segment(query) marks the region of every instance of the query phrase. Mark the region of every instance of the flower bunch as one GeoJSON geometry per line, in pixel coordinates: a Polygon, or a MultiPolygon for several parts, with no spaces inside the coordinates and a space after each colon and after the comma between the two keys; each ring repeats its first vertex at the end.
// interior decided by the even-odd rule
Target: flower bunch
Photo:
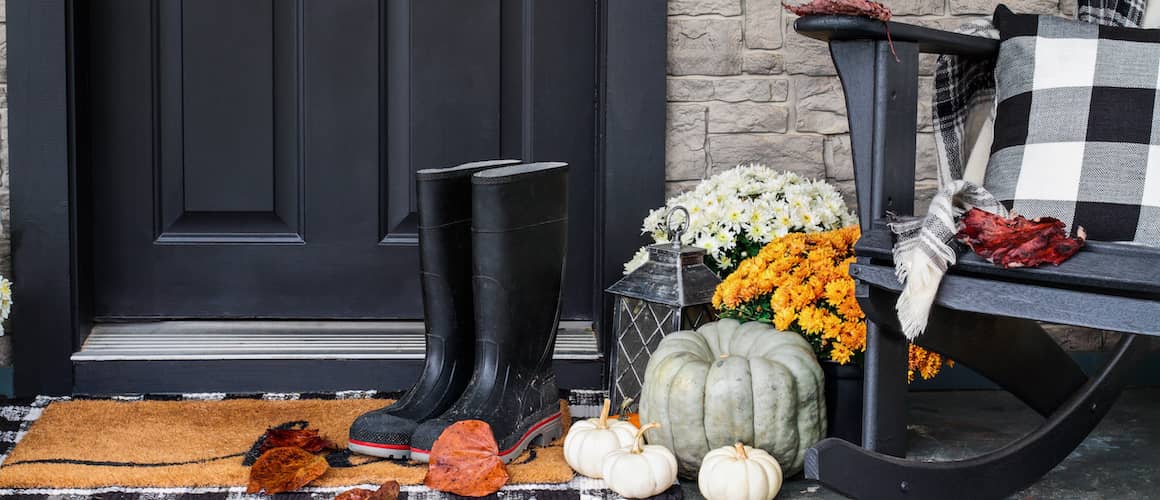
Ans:
{"type": "MultiPolygon", "coordinates": [[[[652,210],[644,220],[641,234],[649,234],[656,243],[670,241],[665,218],[671,207],[684,206],[689,212],[688,226],[681,238],[681,244],[699,246],[707,251],[706,264],[721,277],[730,273],[741,260],[755,254],[763,245],[789,233],[814,232],[840,228],[853,223],[854,219],[838,190],[824,181],[806,179],[795,173],[777,171],[759,164],[738,165],[702,181],[692,190],[667,199],[665,206],[652,210]]],[[[647,261],[647,252],[642,247],[625,266],[625,274],[647,261]]]]}
{"type": "Polygon", "coordinates": [[[0,277],[0,335],[4,335],[3,321],[7,320],[10,314],[13,302],[12,291],[11,287],[12,283],[7,278],[0,277]]]}
{"type": "MultiPolygon", "coordinates": [[[[853,247],[860,235],[857,225],[837,230],[805,234],[789,234],[768,244],[753,257],[745,260],[716,289],[712,303],[722,317],[771,323],[778,329],[797,332],[810,341],[819,357],[844,364],[859,360],[866,347],[866,319],[855,298],[853,280],[849,275],[849,265],[855,261],[853,247]]],[[[943,365],[943,357],[916,346],[910,345],[908,375],[911,381],[917,376],[927,379],[934,377],[943,365]]]]}

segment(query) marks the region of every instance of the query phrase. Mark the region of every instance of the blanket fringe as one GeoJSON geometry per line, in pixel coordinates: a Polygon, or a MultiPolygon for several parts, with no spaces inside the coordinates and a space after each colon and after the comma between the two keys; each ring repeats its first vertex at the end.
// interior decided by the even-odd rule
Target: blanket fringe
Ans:
{"type": "Polygon", "coordinates": [[[923,333],[928,322],[930,312],[942,278],[945,272],[936,265],[933,260],[927,257],[920,251],[910,251],[908,255],[896,261],[896,274],[900,282],[906,283],[895,306],[903,333],[908,339],[913,340],[923,333]]]}

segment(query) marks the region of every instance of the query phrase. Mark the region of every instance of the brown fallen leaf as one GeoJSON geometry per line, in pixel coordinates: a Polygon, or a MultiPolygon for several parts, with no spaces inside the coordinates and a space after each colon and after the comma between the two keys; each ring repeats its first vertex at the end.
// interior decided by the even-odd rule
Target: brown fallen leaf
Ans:
{"type": "Polygon", "coordinates": [[[334,500],[397,500],[400,490],[398,482],[392,480],[385,483],[376,490],[372,490],[361,488],[355,488],[342,493],[337,496],[334,500]]]}
{"type": "Polygon", "coordinates": [[[271,449],[260,456],[251,468],[246,492],[252,494],[264,490],[268,495],[297,490],[324,474],[330,468],[325,458],[296,447],[280,447],[271,449]]]}
{"type": "Polygon", "coordinates": [[[260,452],[264,453],[271,449],[281,447],[297,447],[313,453],[328,449],[338,449],[334,443],[321,437],[318,429],[291,429],[269,428],[262,438],[260,452]]]}
{"type": "Polygon", "coordinates": [[[496,492],[508,481],[509,476],[499,456],[499,451],[490,426],[485,422],[477,420],[467,420],[457,422],[446,428],[433,445],[429,457],[429,468],[423,483],[428,487],[437,490],[465,496],[482,497],[496,492]]]}
{"type": "Polygon", "coordinates": [[[1044,263],[1058,265],[1072,256],[1084,246],[1085,234],[1082,228],[1077,229],[1077,238],[1068,238],[1063,221],[1048,216],[1030,220],[1020,215],[1009,219],[972,207],[964,216],[956,239],[966,244],[980,256],[997,265],[1006,268],[1034,267],[1044,263]]]}

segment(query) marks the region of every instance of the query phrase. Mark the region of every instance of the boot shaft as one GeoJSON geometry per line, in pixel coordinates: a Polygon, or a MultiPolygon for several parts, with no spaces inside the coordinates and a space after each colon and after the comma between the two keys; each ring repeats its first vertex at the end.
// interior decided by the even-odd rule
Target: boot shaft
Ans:
{"type": "Polygon", "coordinates": [[[486,351],[495,348],[508,359],[477,360],[484,363],[495,362],[526,373],[537,373],[549,368],[558,322],[567,240],[567,163],[552,162],[503,167],[480,172],[472,177],[472,239],[477,343],[489,343],[490,347],[481,345],[477,350],[486,351]]]}
{"type": "MultiPolygon", "coordinates": [[[[452,168],[419,170],[416,174],[418,215],[418,231],[422,293],[428,335],[435,337],[440,344],[447,344],[458,331],[460,335],[473,331],[473,321],[471,289],[471,177],[474,173],[499,166],[518,164],[520,160],[490,160],[463,164],[452,168]]],[[[467,349],[471,349],[471,342],[466,342],[467,349]]]]}

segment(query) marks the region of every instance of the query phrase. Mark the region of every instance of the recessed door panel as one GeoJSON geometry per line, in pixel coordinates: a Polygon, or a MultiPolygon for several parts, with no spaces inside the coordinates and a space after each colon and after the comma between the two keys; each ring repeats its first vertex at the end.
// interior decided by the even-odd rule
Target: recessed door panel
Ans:
{"type": "Polygon", "coordinates": [[[87,43],[78,43],[89,69],[77,78],[84,101],[77,121],[89,152],[80,163],[91,169],[93,186],[94,309],[99,319],[170,318],[245,318],[418,319],[422,317],[415,231],[414,171],[503,156],[572,163],[570,254],[564,308],[567,319],[591,318],[592,191],[594,179],[595,3],[453,0],[120,0],[80,5],[87,43]]]}

